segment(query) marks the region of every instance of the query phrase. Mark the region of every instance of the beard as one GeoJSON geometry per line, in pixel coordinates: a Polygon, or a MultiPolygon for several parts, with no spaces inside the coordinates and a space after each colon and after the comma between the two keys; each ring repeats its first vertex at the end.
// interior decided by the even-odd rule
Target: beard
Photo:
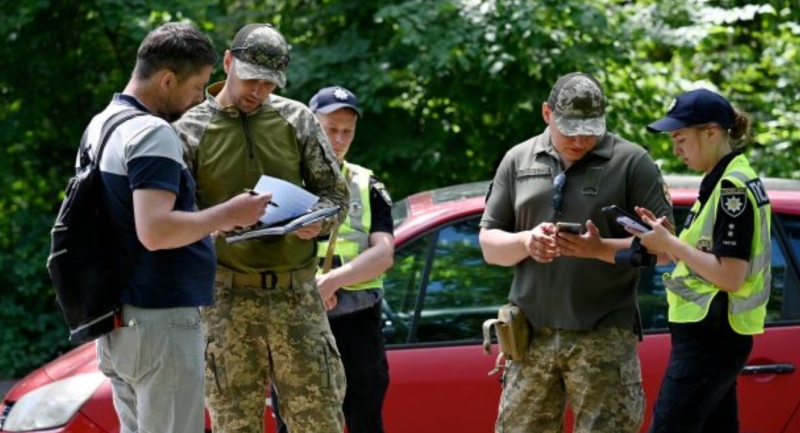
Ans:
{"type": "Polygon", "coordinates": [[[160,117],[161,117],[165,120],[170,123],[172,123],[180,119],[184,113],[189,110],[185,110],[181,111],[174,111],[164,112],[160,113],[160,117]]]}
{"type": "Polygon", "coordinates": [[[188,106],[182,107],[178,107],[175,105],[169,104],[161,110],[159,111],[158,115],[165,120],[170,123],[172,123],[178,120],[190,109],[198,103],[193,103],[188,106]]]}

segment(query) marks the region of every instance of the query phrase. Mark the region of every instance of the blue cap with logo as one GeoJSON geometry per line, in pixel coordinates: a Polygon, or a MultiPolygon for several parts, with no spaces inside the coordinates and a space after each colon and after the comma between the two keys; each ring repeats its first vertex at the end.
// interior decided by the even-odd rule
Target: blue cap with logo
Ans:
{"type": "Polygon", "coordinates": [[[327,114],[342,108],[348,108],[353,110],[360,118],[362,114],[358,106],[358,100],[354,93],[344,87],[336,86],[321,88],[311,99],[309,103],[309,107],[312,112],[327,114]]]}
{"type": "Polygon", "coordinates": [[[665,117],[647,126],[648,132],[663,132],[672,131],[690,126],[715,123],[727,130],[733,126],[735,118],[735,112],[730,102],[720,95],[707,89],[697,89],[680,94],[671,104],[665,117]]]}

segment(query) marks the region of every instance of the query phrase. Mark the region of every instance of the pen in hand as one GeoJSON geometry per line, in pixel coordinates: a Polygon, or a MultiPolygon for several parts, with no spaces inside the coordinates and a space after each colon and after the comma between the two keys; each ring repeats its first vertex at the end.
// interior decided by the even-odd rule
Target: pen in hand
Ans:
{"type": "MultiPolygon", "coordinates": [[[[251,189],[245,189],[244,191],[249,194],[252,195],[258,195],[259,193],[251,189]]],[[[267,204],[275,207],[279,207],[279,205],[273,201],[271,199],[267,204]]]]}

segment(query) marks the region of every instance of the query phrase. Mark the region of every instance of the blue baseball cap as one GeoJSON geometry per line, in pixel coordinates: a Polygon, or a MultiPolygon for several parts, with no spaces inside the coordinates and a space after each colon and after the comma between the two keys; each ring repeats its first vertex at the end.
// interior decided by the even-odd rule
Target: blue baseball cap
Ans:
{"type": "Polygon", "coordinates": [[[720,95],[707,89],[696,89],[679,95],[670,106],[665,117],[647,126],[648,132],[663,132],[672,131],[689,126],[715,123],[727,130],[733,126],[735,118],[735,112],[730,102],[720,95]]]}
{"type": "Polygon", "coordinates": [[[309,107],[312,112],[327,114],[342,108],[351,108],[360,118],[362,114],[358,106],[358,100],[354,93],[343,87],[337,86],[321,88],[311,99],[309,103],[309,107]]]}

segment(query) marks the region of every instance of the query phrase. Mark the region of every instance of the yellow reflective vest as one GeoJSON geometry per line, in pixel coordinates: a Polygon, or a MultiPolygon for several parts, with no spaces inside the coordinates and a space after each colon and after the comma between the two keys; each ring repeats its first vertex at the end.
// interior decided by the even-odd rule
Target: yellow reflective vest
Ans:
{"type": "MultiPolygon", "coordinates": [[[[738,155],[730,162],[703,209],[700,211],[701,204],[697,200],[691,210],[696,215],[690,226],[682,231],[679,239],[699,249],[710,249],[714,244],[713,236],[714,224],[720,201],[722,180],[728,180],[739,188],[746,188],[747,204],[753,206],[755,222],[747,276],[742,286],[738,291],[729,293],[728,319],[733,330],[740,334],[747,335],[763,333],[767,302],[770,294],[771,264],[770,222],[771,210],[765,189],[745,157],[738,155]]],[[[719,292],[718,288],[697,274],[682,261],[677,264],[671,275],[665,273],[663,280],[666,287],[669,306],[669,321],[677,323],[700,322],[706,315],[713,297],[719,292]]]]}
{"type": "MultiPolygon", "coordinates": [[[[339,228],[334,254],[338,256],[342,265],[347,263],[369,248],[370,231],[372,218],[370,200],[370,178],[374,175],[372,171],[361,166],[344,161],[342,168],[342,173],[347,180],[350,193],[350,199],[348,213],[345,221],[339,228]]],[[[371,280],[343,288],[349,290],[359,290],[383,288],[383,277],[382,275],[371,280]]],[[[323,241],[318,244],[317,255],[320,260],[324,260],[328,247],[328,241],[323,241]]]]}

